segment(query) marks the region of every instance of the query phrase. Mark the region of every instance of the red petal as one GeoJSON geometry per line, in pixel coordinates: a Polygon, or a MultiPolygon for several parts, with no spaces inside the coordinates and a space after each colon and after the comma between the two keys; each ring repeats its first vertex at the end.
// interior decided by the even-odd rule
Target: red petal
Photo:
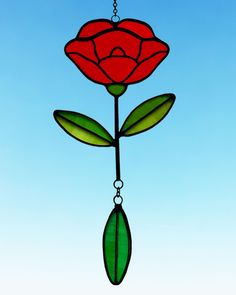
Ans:
{"type": "Polygon", "coordinates": [[[137,65],[137,64],[133,59],[126,57],[110,57],[106,59],[105,59],[100,62],[100,66],[114,82],[122,82],[133,70],[137,65]]]}
{"type": "Polygon", "coordinates": [[[92,41],[82,41],[72,40],[65,46],[65,50],[66,54],[78,53],[91,60],[98,62],[98,60],[95,54],[95,49],[92,41]]]}
{"type": "Polygon", "coordinates": [[[102,59],[111,55],[112,54],[112,50],[117,47],[121,48],[125,53],[126,55],[131,57],[136,58],[138,55],[140,44],[141,41],[137,38],[130,34],[122,31],[116,30],[114,31],[108,32],[101,35],[94,39],[96,48],[96,50],[100,59],[102,59]]]}
{"type": "Polygon", "coordinates": [[[87,78],[97,83],[102,84],[109,84],[113,82],[113,81],[108,78],[99,67],[99,66],[94,63],[95,62],[90,61],[79,55],[75,54],[68,54],[70,59],[75,63],[75,64],[87,78]]]}
{"type": "Polygon", "coordinates": [[[104,19],[99,19],[101,20],[96,20],[90,21],[84,24],[81,28],[77,36],[77,38],[80,37],[89,37],[93,36],[98,33],[113,28],[112,22],[108,20],[104,19]]]}
{"type": "Polygon", "coordinates": [[[124,82],[126,84],[136,83],[147,78],[150,75],[166,56],[168,54],[166,53],[158,53],[152,57],[151,58],[144,61],[140,64],[137,67],[131,75],[131,76],[127,78],[124,82]]]}
{"type": "Polygon", "coordinates": [[[166,51],[164,52],[169,52],[169,50],[168,46],[164,43],[160,42],[156,40],[152,40],[150,41],[143,41],[143,42],[141,46],[141,53],[138,59],[138,62],[142,62],[145,59],[151,56],[156,53],[166,51]]]}
{"type": "Polygon", "coordinates": [[[138,35],[143,38],[153,38],[154,36],[154,34],[152,28],[146,23],[138,20],[132,19],[125,19],[118,24],[118,28],[121,28],[126,29],[138,35]]]}
{"type": "Polygon", "coordinates": [[[111,53],[111,56],[125,56],[125,53],[121,48],[117,47],[113,49],[111,53]]]}

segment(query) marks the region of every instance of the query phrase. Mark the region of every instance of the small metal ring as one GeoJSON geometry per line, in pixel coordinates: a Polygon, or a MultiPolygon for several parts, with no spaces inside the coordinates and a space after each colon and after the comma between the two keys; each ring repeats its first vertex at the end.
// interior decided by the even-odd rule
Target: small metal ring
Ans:
{"type": "Polygon", "coordinates": [[[123,197],[119,195],[120,196],[115,195],[113,199],[114,204],[119,205],[121,205],[123,202],[123,197]],[[120,202],[117,203],[116,199],[120,199],[120,202]]]}
{"type": "Polygon", "coordinates": [[[124,184],[122,180],[118,179],[116,179],[113,183],[114,188],[119,189],[123,188],[124,184]]]}
{"type": "Polygon", "coordinates": [[[120,17],[118,15],[114,15],[111,17],[111,21],[115,22],[119,22],[120,21],[120,17]]]}

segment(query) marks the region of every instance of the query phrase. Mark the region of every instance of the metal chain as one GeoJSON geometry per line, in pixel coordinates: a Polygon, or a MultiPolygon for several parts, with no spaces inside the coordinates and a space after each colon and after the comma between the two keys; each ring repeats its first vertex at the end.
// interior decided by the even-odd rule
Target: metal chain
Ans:
{"type": "Polygon", "coordinates": [[[113,0],[113,16],[111,18],[112,21],[115,22],[119,22],[120,21],[120,17],[116,14],[118,13],[117,5],[118,7],[117,0],[113,0]]]}
{"type": "Polygon", "coordinates": [[[118,3],[117,5],[117,0],[114,0],[113,4],[114,10],[113,9],[114,16],[117,16],[118,11],[117,7],[118,3]]]}
{"type": "Polygon", "coordinates": [[[123,202],[123,198],[120,193],[120,191],[122,188],[124,184],[122,180],[118,179],[116,179],[113,184],[113,185],[116,190],[116,194],[113,199],[114,204],[118,205],[119,204],[121,205],[123,202]]]}

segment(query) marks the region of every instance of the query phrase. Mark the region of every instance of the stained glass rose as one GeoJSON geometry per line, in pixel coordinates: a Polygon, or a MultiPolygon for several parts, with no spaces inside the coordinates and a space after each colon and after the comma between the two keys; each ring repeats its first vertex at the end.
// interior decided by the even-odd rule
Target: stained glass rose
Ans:
{"type": "Polygon", "coordinates": [[[147,23],[133,19],[125,19],[117,23],[104,19],[97,19],[89,22],[82,26],[76,38],[67,43],[65,47],[65,53],[81,71],[86,77],[95,82],[103,85],[120,84],[126,85],[139,82],[147,78],[156,68],[168,54],[169,48],[167,44],[159,39],[155,36],[152,29],[147,23]]]}

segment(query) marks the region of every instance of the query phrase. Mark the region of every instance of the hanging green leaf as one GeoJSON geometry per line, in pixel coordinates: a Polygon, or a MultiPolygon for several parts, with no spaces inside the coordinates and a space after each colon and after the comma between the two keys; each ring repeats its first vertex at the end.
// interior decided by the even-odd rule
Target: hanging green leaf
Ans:
{"type": "Polygon", "coordinates": [[[129,115],[126,119],[122,127],[120,132],[120,136],[131,136],[145,131],[153,127],[161,121],[167,115],[175,101],[175,94],[164,94],[159,96],[154,97],[144,102],[135,108],[129,115]]]}
{"type": "Polygon", "coordinates": [[[56,121],[63,130],[71,136],[80,141],[87,144],[97,146],[111,146],[115,143],[112,137],[104,127],[96,121],[82,114],[74,112],[61,110],[55,110],[54,113],[54,117],[56,121]]]}
{"type": "Polygon", "coordinates": [[[103,236],[103,252],[105,267],[108,277],[112,284],[117,285],[121,283],[127,271],[131,255],[131,236],[128,221],[124,211],[120,204],[116,204],[110,215],[106,224],[103,236]]]}

